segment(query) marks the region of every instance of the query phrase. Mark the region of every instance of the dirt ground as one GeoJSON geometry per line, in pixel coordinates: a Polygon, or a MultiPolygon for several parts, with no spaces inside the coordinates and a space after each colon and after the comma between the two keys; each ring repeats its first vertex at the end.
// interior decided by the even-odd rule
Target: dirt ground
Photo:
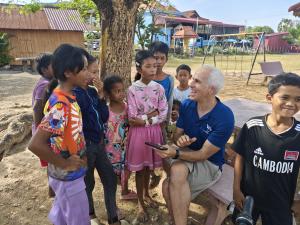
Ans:
{"type": "MultiPolygon", "coordinates": [[[[47,184],[46,171],[40,167],[38,158],[26,149],[27,144],[30,136],[21,143],[13,147],[3,159],[0,163],[0,225],[14,224],[27,225],[45,225],[50,224],[47,218],[48,211],[51,207],[52,199],[49,199],[47,193],[47,184]]],[[[31,111],[31,95],[33,88],[40,76],[27,73],[0,72],[0,122],[14,115],[26,112],[31,111]]],[[[263,76],[258,76],[253,79],[249,86],[245,86],[245,77],[237,76],[233,75],[226,75],[226,81],[225,88],[220,95],[221,100],[225,100],[240,97],[251,99],[258,101],[265,101],[266,87],[259,84],[263,80],[263,76]]],[[[154,197],[161,205],[158,210],[151,210],[151,221],[143,224],[165,224],[168,215],[159,190],[157,187],[152,193],[154,197]]],[[[106,220],[106,216],[103,197],[103,189],[96,174],[96,185],[94,195],[96,210],[96,214],[104,224],[106,220]]],[[[191,212],[190,224],[202,224],[210,207],[205,197],[200,205],[192,205],[191,212]]],[[[132,222],[136,214],[137,207],[136,202],[126,202],[118,200],[118,205],[128,221],[132,222]]],[[[130,187],[135,190],[133,179],[131,179],[130,187]]],[[[0,141],[5,132],[0,130],[0,141]]],[[[173,73],[174,67],[165,69],[173,73]]],[[[119,200],[119,189],[116,196],[119,200]]]]}

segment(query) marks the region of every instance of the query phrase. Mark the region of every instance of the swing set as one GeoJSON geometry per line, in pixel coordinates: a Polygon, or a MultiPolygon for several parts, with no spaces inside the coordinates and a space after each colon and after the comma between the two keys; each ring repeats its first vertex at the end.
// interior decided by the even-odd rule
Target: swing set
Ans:
{"type": "Polygon", "coordinates": [[[261,72],[252,72],[259,53],[262,52],[263,54],[263,62],[259,62],[261,63],[266,62],[265,45],[265,32],[252,32],[250,33],[239,33],[233,34],[215,35],[211,35],[206,48],[203,59],[202,64],[205,64],[206,60],[211,56],[213,61],[214,66],[217,66],[223,70],[225,70],[227,75],[229,70],[235,74],[238,69],[238,65],[239,63],[240,74],[242,77],[245,70],[247,71],[248,76],[246,84],[248,85],[250,79],[252,75],[264,74],[261,72]],[[245,66],[245,64],[249,63],[249,57],[250,59],[250,70],[247,69],[245,67],[249,68],[249,66],[245,66]],[[254,42],[257,37],[258,41],[258,44],[254,42]]]}

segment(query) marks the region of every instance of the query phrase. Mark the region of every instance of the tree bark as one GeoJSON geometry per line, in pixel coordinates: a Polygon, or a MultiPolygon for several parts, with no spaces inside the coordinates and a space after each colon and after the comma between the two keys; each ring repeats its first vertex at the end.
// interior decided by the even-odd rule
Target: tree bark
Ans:
{"type": "Polygon", "coordinates": [[[100,61],[101,69],[100,67],[101,79],[108,75],[113,74],[120,75],[124,80],[127,87],[131,82],[131,72],[132,58],[134,39],[134,33],[137,13],[141,0],[93,0],[95,3],[101,15],[101,40],[100,61]]]}

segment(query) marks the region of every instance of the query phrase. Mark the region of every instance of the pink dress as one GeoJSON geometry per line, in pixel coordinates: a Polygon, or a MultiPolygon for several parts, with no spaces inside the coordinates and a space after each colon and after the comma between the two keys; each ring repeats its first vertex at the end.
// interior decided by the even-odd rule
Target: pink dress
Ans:
{"type": "Polygon", "coordinates": [[[168,106],[163,87],[159,84],[153,81],[152,81],[147,85],[143,83],[140,80],[135,82],[129,87],[128,94],[128,118],[137,118],[142,119],[147,114],[155,110],[158,110],[159,114],[156,118],[154,123],[148,126],[130,127],[129,129],[126,159],[126,164],[129,171],[139,171],[146,167],[153,169],[162,166],[162,160],[155,152],[152,148],[144,144],[146,142],[153,142],[159,144],[163,142],[162,132],[159,124],[166,120],[168,110],[168,106]]]}

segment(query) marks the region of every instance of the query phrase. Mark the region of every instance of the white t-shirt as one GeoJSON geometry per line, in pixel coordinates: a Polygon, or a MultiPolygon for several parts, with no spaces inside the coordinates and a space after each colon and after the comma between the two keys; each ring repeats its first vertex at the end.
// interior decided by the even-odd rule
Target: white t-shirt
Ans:
{"type": "Polygon", "coordinates": [[[188,89],[187,89],[183,91],[179,90],[177,86],[175,89],[174,87],[174,91],[173,93],[174,99],[176,99],[180,101],[181,102],[188,98],[190,94],[191,90],[190,86],[188,89]]]}

